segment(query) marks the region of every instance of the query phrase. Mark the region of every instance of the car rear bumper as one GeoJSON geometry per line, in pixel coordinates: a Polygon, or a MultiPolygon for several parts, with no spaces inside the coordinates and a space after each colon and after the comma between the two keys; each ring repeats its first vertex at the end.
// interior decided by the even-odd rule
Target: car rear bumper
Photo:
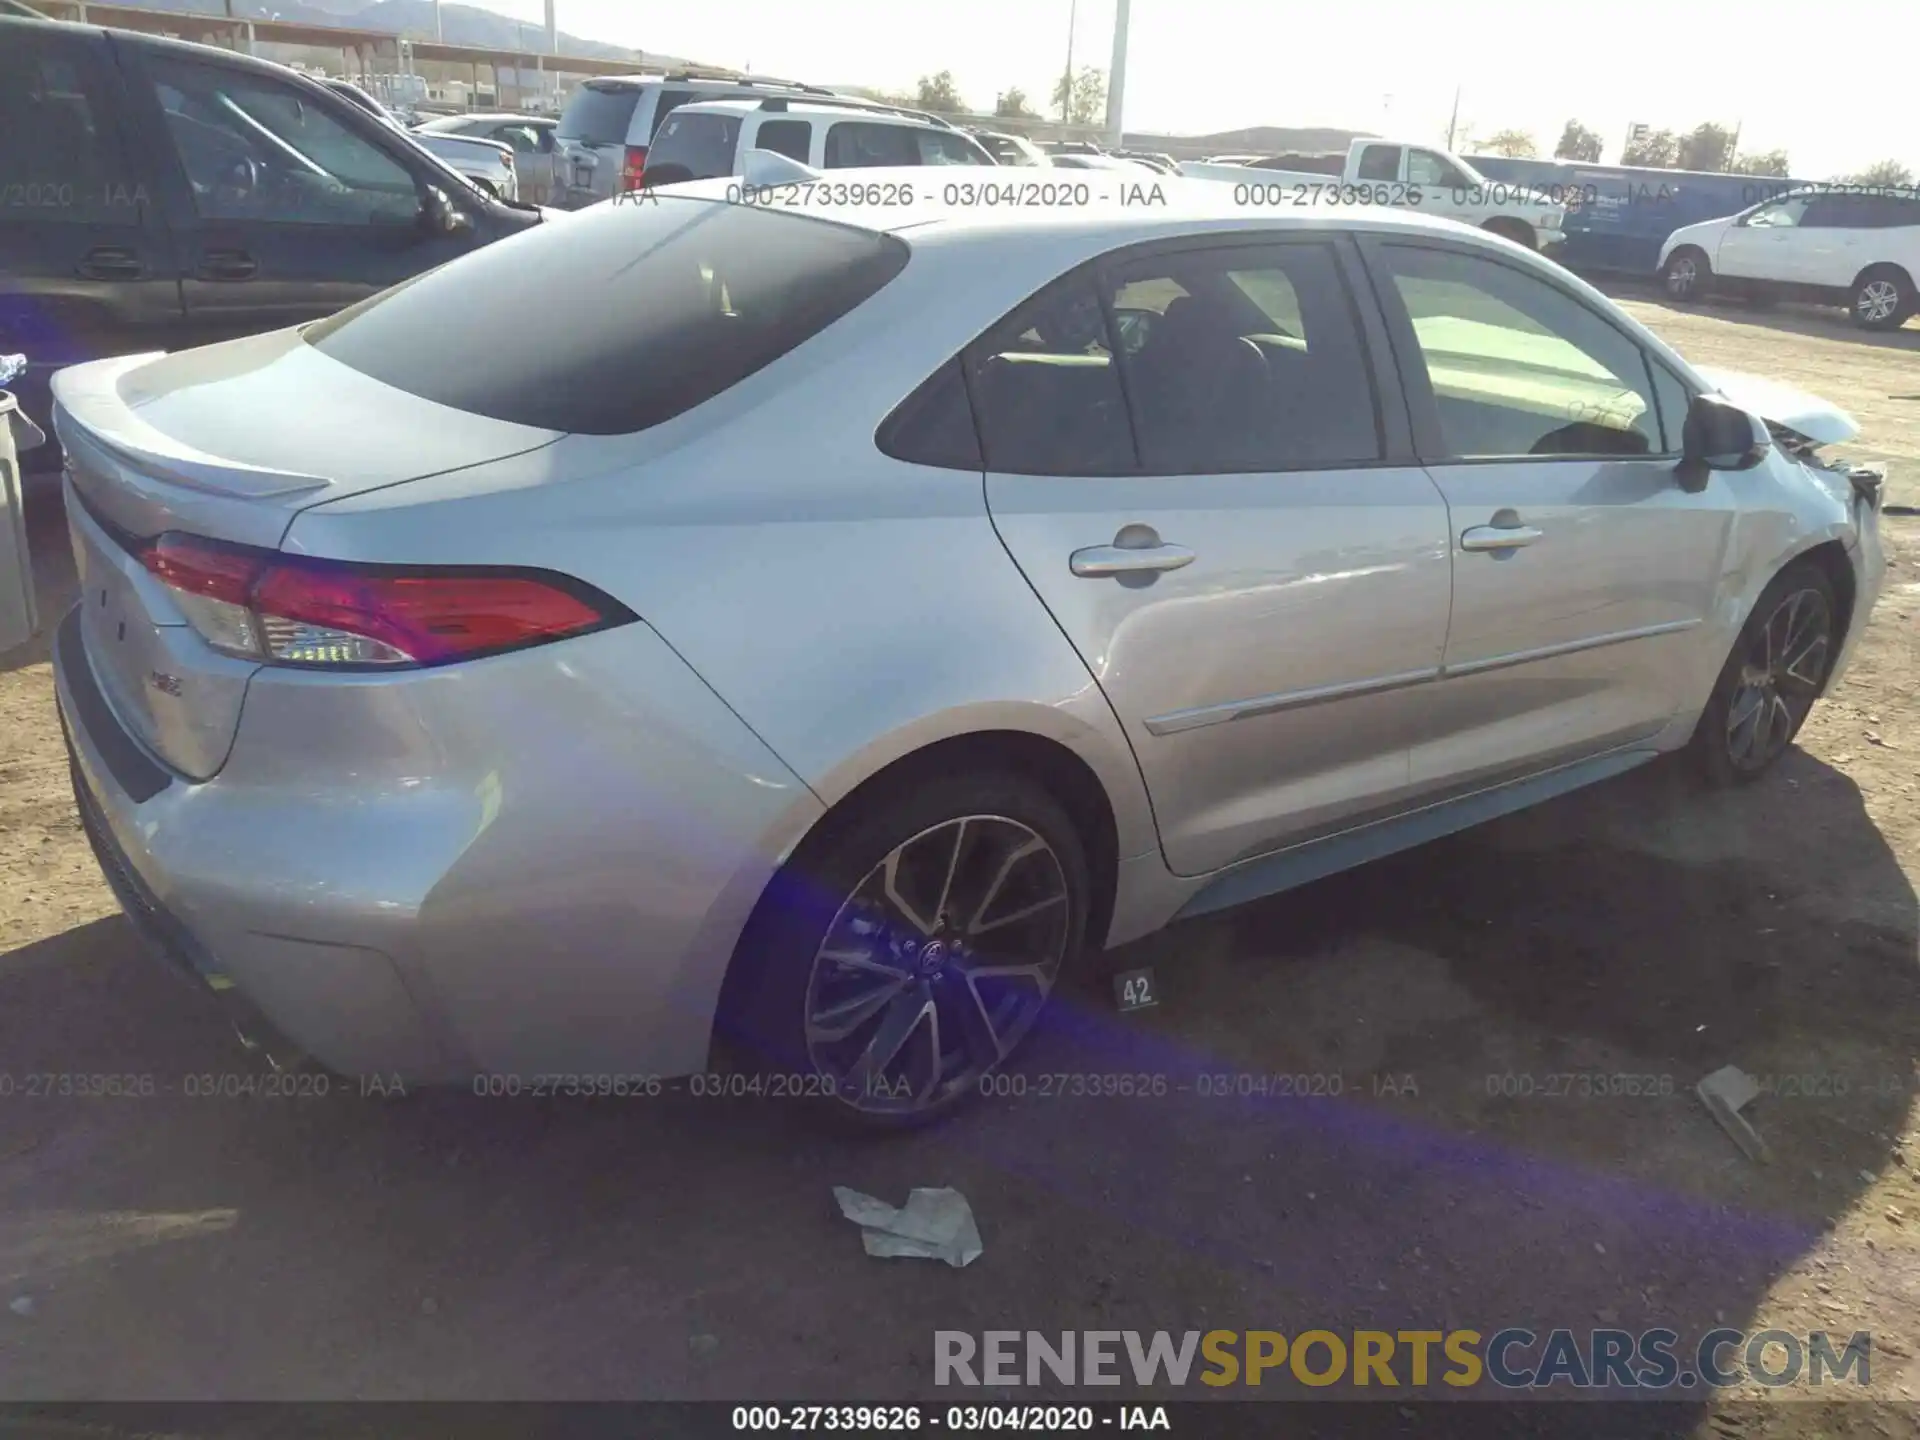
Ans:
{"type": "Polygon", "coordinates": [[[77,808],[103,870],[137,930],[175,973],[226,1007],[237,1028],[275,1054],[297,1050],[339,1073],[435,1084],[484,1075],[675,1076],[705,1065],[716,1002],[735,940],[783,852],[819,813],[819,803],[643,624],[542,648],[570,652],[559,667],[537,650],[405,677],[274,676],[251,692],[231,759],[216,779],[194,784],[166,769],[124,729],[94,676],[76,609],[61,624],[53,653],[57,703],[70,748],[77,808]],[[596,696],[591,685],[624,674],[633,690],[596,696]]]}

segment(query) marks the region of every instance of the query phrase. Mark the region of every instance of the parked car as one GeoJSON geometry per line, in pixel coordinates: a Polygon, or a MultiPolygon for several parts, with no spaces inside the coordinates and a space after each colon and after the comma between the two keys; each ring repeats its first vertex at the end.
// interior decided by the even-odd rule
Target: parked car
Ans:
{"type": "Polygon", "coordinates": [[[430,119],[414,127],[418,136],[435,135],[479,139],[507,145],[515,155],[520,200],[534,204],[548,204],[552,189],[552,162],[557,117],[493,113],[471,113],[430,119]]]}
{"type": "Polygon", "coordinates": [[[1046,167],[1051,163],[1047,152],[1025,137],[1006,133],[980,130],[969,131],[1000,165],[1046,167]]]}
{"type": "MultiPolygon", "coordinates": [[[[489,242],[539,223],[539,213],[487,201],[440,161],[314,82],[285,68],[220,49],[95,27],[0,17],[0,324],[0,353],[25,352],[33,365],[16,389],[28,415],[46,423],[49,376],[61,366],[104,356],[183,348],[316,318],[489,242]]],[[[57,465],[57,447],[45,446],[28,459],[57,465]]]]}
{"type": "Polygon", "coordinates": [[[1668,297],[1682,301],[1698,300],[1714,287],[1766,298],[1792,298],[1845,305],[1856,326],[1875,331],[1899,329],[1920,307],[1920,192],[1913,187],[1824,186],[1799,190],[1728,216],[1675,230],[1661,248],[1658,273],[1668,297]]]}
{"type": "Polygon", "coordinates": [[[1163,174],[1178,174],[1178,162],[1171,156],[1163,153],[1132,150],[1120,150],[1113,153],[1119,157],[1142,163],[1163,174]]]}
{"type": "Polygon", "coordinates": [[[1167,180],[1165,204],[950,209],[912,168],[846,173],[852,204],[738,205],[734,179],[694,182],[531,230],[317,324],[176,355],[97,361],[56,377],[73,538],[87,599],[59,624],[53,666],[82,822],[130,916],[177,968],[341,1072],[514,1088],[557,1074],[577,1093],[644,1094],[724,1061],[768,1072],[762,1090],[881,1127],[932,1118],[978,1092],[1025,1038],[1063,971],[1104,948],[1547,799],[1684,748],[1714,783],[1761,776],[1846,665],[1883,581],[1875,477],[1823,464],[1817,449],[1858,433],[1847,416],[1805,393],[1704,372],[1563,268],[1481,232],[1400,210],[1249,210],[1208,184],[1167,180]],[[528,323],[526,275],[566,274],[528,323]]]}
{"type": "Polygon", "coordinates": [[[1578,162],[1475,155],[1465,157],[1475,170],[1493,183],[1494,188],[1523,186],[1566,204],[1563,245],[1553,256],[1559,262],[1580,271],[1611,271],[1642,276],[1656,270],[1662,246],[1670,234],[1680,227],[1727,215],[1800,187],[1801,182],[1756,176],[1632,167],[1591,165],[1578,162]]]}
{"type": "Polygon", "coordinates": [[[1561,244],[1566,205],[1548,194],[1494,185],[1458,157],[1438,148],[1395,141],[1367,139],[1354,141],[1345,153],[1268,155],[1239,165],[1214,161],[1180,163],[1181,175],[1233,183],[1251,204],[1311,203],[1301,198],[1360,192],[1370,204],[1406,208],[1475,225],[1531,249],[1544,250],[1561,244]]]}
{"type": "Polygon", "coordinates": [[[1154,168],[1139,161],[1103,153],[1058,153],[1050,157],[1053,166],[1058,168],[1120,172],[1137,176],[1159,174],[1154,168]]]}
{"type": "Polygon", "coordinates": [[[511,146],[488,140],[430,133],[410,128],[371,95],[343,77],[320,77],[320,83],[375,117],[408,140],[440,158],[488,197],[512,203],[519,199],[517,167],[511,146]]]}
{"type": "Polygon", "coordinates": [[[762,76],[687,70],[670,73],[596,78],[582,83],[572,92],[556,127],[552,157],[551,203],[557,208],[572,210],[642,188],[652,140],[670,114],[684,104],[723,99],[758,99],[773,96],[829,98],[835,94],[830,89],[762,76]]]}
{"type": "Polygon", "coordinates": [[[769,151],[818,170],[931,165],[995,165],[994,159],[974,136],[930,115],[872,103],[846,100],[796,100],[781,96],[762,99],[697,102],[677,108],[654,137],[646,173],[650,186],[745,173],[745,156],[752,150],[769,151]]]}

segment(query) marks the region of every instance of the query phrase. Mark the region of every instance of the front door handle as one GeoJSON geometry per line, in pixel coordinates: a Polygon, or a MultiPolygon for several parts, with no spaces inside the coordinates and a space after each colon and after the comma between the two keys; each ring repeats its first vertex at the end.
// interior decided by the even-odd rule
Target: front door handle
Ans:
{"type": "Polygon", "coordinates": [[[1475,552],[1504,551],[1529,545],[1545,537],[1544,532],[1536,528],[1523,525],[1500,526],[1496,525],[1485,525],[1465,529],[1460,538],[1461,549],[1475,552]]]}
{"type": "Polygon", "coordinates": [[[1148,546],[1101,545],[1077,550],[1070,556],[1070,567],[1073,575],[1090,578],[1171,571],[1190,565],[1196,557],[1191,549],[1178,545],[1162,543],[1148,546]]]}
{"type": "Polygon", "coordinates": [[[146,272],[145,265],[134,251],[120,247],[100,246],[89,250],[82,258],[77,268],[80,275],[86,278],[102,280],[122,280],[142,278],[146,272]]]}
{"type": "Polygon", "coordinates": [[[202,255],[199,272],[202,278],[218,281],[236,281],[250,279],[257,273],[258,267],[256,260],[244,250],[209,250],[202,255]]]}

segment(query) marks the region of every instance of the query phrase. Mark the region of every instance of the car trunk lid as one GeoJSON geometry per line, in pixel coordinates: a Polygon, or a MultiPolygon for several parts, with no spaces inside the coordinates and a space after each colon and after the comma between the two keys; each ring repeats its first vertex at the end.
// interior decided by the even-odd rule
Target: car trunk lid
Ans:
{"type": "Polygon", "coordinates": [[[207,779],[224,763],[255,662],[224,655],[205,644],[140,556],[146,542],[169,531],[268,549],[278,547],[294,515],[307,506],[540,448],[560,437],[553,432],[457,412],[370,380],[314,351],[288,330],[167,357],[141,355],[71,367],[54,377],[55,422],[67,456],[68,519],[80,586],[84,647],[96,680],[119,721],[154,754],[189,779],[207,779]],[[326,458],[324,475],[305,469],[315,455],[326,458]]]}

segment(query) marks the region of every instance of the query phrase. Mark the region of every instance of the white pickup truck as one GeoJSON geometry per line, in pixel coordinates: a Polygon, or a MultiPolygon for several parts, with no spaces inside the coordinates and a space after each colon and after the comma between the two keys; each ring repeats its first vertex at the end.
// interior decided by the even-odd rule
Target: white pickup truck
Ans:
{"type": "Polygon", "coordinates": [[[1473,224],[1533,249],[1548,251],[1562,241],[1565,205],[1529,186],[1491,182],[1463,160],[1437,147],[1390,140],[1356,139],[1345,154],[1280,154],[1243,163],[1184,162],[1178,167],[1182,175],[1233,183],[1245,204],[1276,207],[1341,202],[1408,208],[1473,224]]]}

